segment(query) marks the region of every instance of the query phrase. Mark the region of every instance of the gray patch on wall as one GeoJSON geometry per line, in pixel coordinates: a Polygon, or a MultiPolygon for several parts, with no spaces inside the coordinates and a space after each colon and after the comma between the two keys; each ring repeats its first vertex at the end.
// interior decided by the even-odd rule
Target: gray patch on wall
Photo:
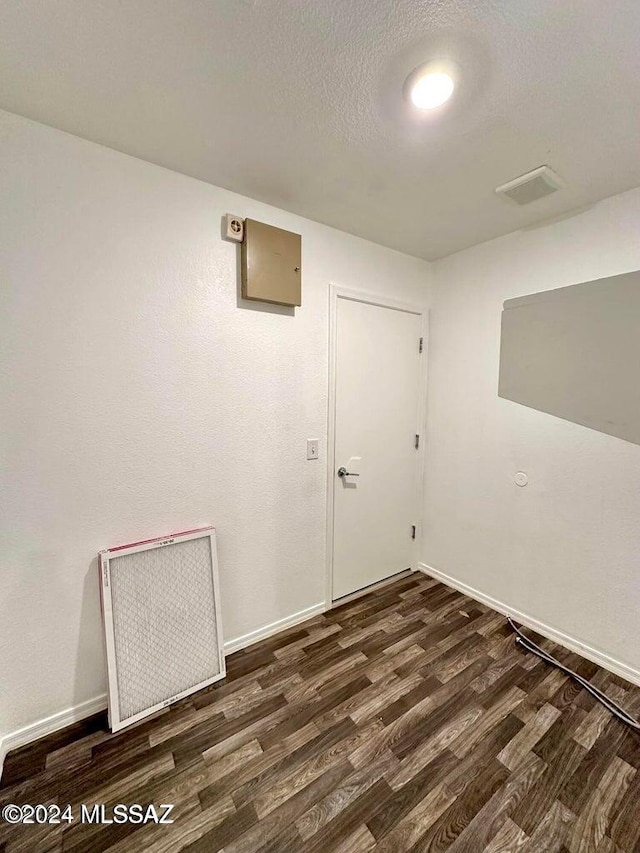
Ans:
{"type": "Polygon", "coordinates": [[[498,395],[503,398],[640,445],[640,271],[629,273],[513,299],[504,302],[501,327],[500,367],[498,395]]]}

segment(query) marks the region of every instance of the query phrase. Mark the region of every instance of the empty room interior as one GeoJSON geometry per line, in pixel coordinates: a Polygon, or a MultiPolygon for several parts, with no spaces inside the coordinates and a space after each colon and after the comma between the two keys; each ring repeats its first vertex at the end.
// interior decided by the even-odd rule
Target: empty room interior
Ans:
{"type": "Polygon", "coordinates": [[[3,0],[0,17],[0,853],[640,853],[640,3],[625,0],[3,0]]]}

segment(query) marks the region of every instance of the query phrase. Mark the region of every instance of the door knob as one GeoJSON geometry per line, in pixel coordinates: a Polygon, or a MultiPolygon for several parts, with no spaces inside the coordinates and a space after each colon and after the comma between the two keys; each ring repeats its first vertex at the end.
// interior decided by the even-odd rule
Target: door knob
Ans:
{"type": "Polygon", "coordinates": [[[340,467],[337,473],[339,477],[343,478],[349,476],[353,476],[355,477],[360,476],[359,473],[350,472],[349,473],[345,467],[340,467]]]}

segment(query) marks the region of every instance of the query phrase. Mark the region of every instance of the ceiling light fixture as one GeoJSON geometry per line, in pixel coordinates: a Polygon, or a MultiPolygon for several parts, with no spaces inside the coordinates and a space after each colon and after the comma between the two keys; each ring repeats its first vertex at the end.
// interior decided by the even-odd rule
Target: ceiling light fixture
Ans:
{"type": "Polygon", "coordinates": [[[450,99],[455,89],[457,76],[448,65],[431,62],[416,69],[408,76],[405,86],[405,93],[413,106],[420,110],[431,110],[441,106],[450,99]]]}
{"type": "Polygon", "coordinates": [[[432,72],[426,74],[418,79],[411,88],[411,102],[419,109],[432,109],[442,105],[451,97],[455,86],[454,82],[451,77],[443,72],[432,72]]]}

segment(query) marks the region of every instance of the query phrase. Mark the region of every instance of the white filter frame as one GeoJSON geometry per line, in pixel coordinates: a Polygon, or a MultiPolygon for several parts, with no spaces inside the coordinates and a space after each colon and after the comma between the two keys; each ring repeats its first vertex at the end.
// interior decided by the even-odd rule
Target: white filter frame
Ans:
{"type": "Polygon", "coordinates": [[[101,602],[102,609],[108,682],[108,718],[111,731],[116,732],[224,678],[226,673],[221,612],[215,530],[212,526],[210,526],[103,550],[99,554],[99,567],[101,602]],[[116,652],[116,641],[111,576],[111,561],[132,554],[182,543],[199,538],[209,538],[211,561],[211,585],[216,624],[218,673],[213,677],[191,686],[139,712],[121,719],[116,652]]]}

